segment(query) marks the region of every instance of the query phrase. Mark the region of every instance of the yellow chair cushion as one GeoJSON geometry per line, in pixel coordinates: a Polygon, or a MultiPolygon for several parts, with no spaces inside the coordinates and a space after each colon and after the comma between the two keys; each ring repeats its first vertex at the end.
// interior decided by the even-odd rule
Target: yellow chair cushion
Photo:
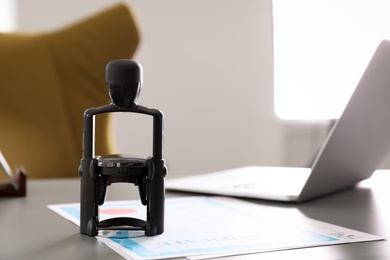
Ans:
{"type": "MultiPolygon", "coordinates": [[[[118,5],[58,31],[36,34],[0,34],[0,149],[12,167],[21,164],[26,168],[29,178],[78,177],[78,168],[82,152],[83,112],[88,108],[100,106],[110,103],[109,97],[105,81],[105,66],[111,60],[132,57],[139,43],[139,33],[137,25],[128,7],[122,5],[118,5]]],[[[96,153],[101,155],[113,153],[110,129],[110,116],[103,115],[96,118],[96,153]]]]}

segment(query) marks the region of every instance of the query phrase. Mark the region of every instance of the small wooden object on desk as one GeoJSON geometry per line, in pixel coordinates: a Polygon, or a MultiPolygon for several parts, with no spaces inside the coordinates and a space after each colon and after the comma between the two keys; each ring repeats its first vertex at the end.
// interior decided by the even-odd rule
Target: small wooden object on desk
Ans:
{"type": "Polygon", "coordinates": [[[0,197],[17,197],[26,196],[26,182],[27,174],[23,166],[16,167],[16,176],[15,176],[6,160],[1,151],[0,152],[0,171],[3,171],[4,173],[7,177],[8,181],[3,180],[5,181],[0,182],[0,197]]]}
{"type": "Polygon", "coordinates": [[[9,181],[0,182],[0,197],[22,197],[26,196],[26,183],[27,175],[25,169],[22,167],[18,167],[16,170],[17,175],[15,179],[13,181],[9,180],[9,181]],[[12,182],[15,181],[14,183],[12,182]]]}

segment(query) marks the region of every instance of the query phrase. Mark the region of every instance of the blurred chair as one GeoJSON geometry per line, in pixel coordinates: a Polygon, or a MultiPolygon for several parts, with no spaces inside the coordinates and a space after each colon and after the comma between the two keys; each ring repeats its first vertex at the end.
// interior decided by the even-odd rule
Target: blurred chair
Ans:
{"type": "MultiPolygon", "coordinates": [[[[105,65],[112,60],[132,57],[138,46],[140,37],[138,27],[129,7],[121,4],[108,9],[88,18],[56,31],[34,34],[15,33],[0,34],[0,149],[11,166],[24,165],[29,178],[78,177],[78,168],[82,154],[83,112],[88,108],[101,106],[110,103],[109,97],[105,81],[105,65]]],[[[109,116],[98,115],[96,119],[96,154],[103,155],[113,153],[110,130],[111,124],[109,116]]]]}

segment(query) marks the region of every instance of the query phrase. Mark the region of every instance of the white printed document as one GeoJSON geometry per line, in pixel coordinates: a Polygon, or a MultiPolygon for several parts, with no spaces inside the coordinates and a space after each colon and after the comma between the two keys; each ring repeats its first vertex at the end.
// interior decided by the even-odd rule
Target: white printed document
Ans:
{"type": "MultiPolygon", "coordinates": [[[[99,233],[97,238],[121,255],[127,259],[159,259],[179,257],[187,257],[191,259],[199,259],[259,252],[265,252],[289,249],[350,243],[379,240],[384,238],[307,218],[295,208],[284,208],[259,205],[232,198],[199,196],[167,199],[165,203],[165,230],[163,234],[149,237],[145,236],[143,231],[108,231],[99,233]]],[[[138,201],[106,201],[100,208],[99,216],[101,220],[120,216],[146,219],[146,208],[138,201]]],[[[73,204],[48,205],[48,207],[62,216],[79,225],[80,203],[73,204]]]]}

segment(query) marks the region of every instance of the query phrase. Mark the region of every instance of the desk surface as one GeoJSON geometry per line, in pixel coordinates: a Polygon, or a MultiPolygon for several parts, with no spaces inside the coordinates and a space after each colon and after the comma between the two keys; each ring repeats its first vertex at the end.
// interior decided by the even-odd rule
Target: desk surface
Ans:
{"type": "MultiPolygon", "coordinates": [[[[55,204],[79,202],[79,179],[52,179],[50,180],[29,180],[27,188],[27,198],[0,198],[0,259],[70,259],[74,260],[81,259],[123,259],[121,256],[94,238],[79,234],[79,228],[45,207],[49,204],[55,204]]],[[[390,237],[390,171],[377,171],[372,178],[359,184],[356,188],[344,192],[298,205],[254,200],[249,201],[265,205],[274,205],[280,207],[296,207],[303,213],[311,218],[384,237],[390,237]]],[[[261,254],[262,259],[314,259],[318,260],[349,259],[390,259],[390,241],[381,241],[281,251],[261,254]]],[[[107,200],[123,200],[138,199],[138,190],[129,184],[116,184],[108,189],[107,200]]],[[[258,259],[260,255],[247,255],[230,257],[226,259],[258,259]]],[[[184,194],[167,192],[167,197],[184,196],[184,194]]]]}

